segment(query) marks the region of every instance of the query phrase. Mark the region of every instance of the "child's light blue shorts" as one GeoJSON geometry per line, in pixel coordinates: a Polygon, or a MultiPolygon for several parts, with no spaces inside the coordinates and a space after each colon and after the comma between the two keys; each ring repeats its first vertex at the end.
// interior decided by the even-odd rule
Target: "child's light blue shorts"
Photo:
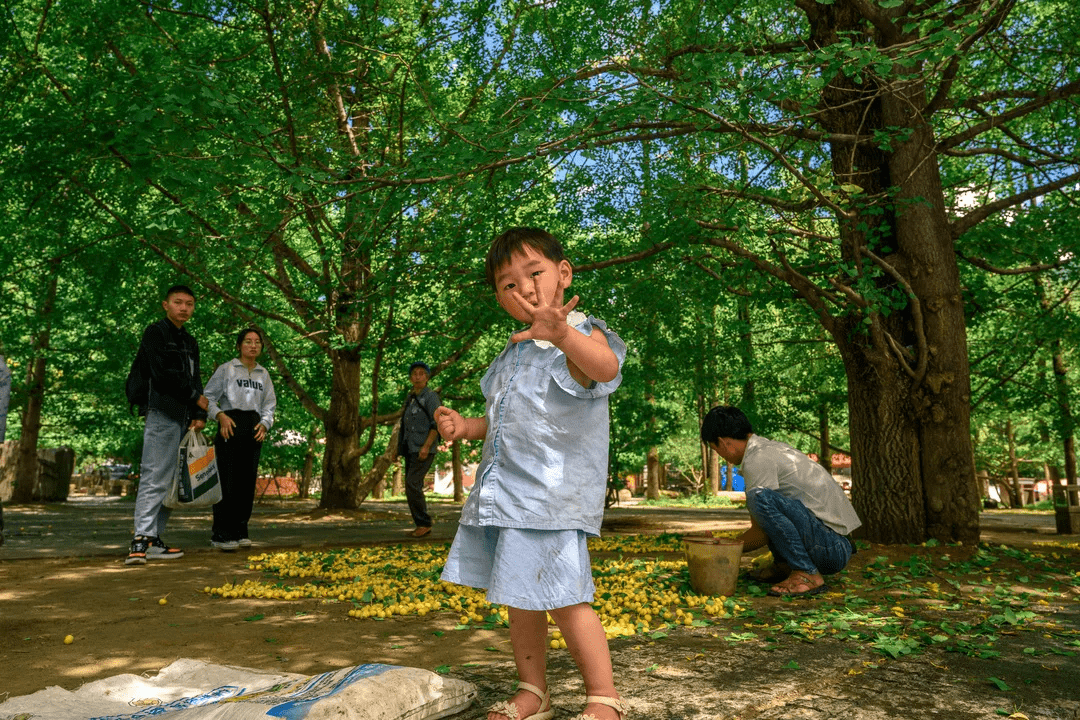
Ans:
{"type": "Polygon", "coordinates": [[[586,534],[579,530],[541,530],[459,525],[441,577],[445,581],[487,590],[487,602],[528,610],[550,610],[592,601],[595,593],[586,534]]]}

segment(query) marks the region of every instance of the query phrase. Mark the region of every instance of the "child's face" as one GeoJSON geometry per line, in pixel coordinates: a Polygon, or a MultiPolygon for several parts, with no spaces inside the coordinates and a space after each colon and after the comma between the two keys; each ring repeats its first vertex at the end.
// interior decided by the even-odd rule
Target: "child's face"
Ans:
{"type": "Polygon", "coordinates": [[[563,293],[571,283],[572,269],[568,261],[555,262],[528,245],[524,245],[521,251],[513,253],[508,261],[498,268],[495,274],[496,297],[501,307],[519,322],[531,323],[532,319],[523,309],[514,297],[515,292],[521,295],[530,304],[536,308],[542,298],[549,305],[563,306],[563,293]]]}

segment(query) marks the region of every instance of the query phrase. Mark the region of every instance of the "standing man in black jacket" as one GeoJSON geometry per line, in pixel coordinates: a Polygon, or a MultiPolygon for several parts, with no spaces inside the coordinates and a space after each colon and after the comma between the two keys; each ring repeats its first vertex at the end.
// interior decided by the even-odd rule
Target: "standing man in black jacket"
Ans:
{"type": "Polygon", "coordinates": [[[145,354],[150,386],[144,433],[144,443],[134,515],[135,536],[125,563],[131,565],[144,564],[150,559],[173,559],[183,557],[182,549],[166,546],[161,537],[172,511],[163,504],[177,465],[180,442],[186,429],[201,430],[206,423],[208,400],[204,395],[201,378],[198,343],[183,326],[192,316],[195,303],[194,291],[184,285],[174,285],[168,289],[163,305],[167,317],[148,326],[143,334],[140,351],[145,354]]]}

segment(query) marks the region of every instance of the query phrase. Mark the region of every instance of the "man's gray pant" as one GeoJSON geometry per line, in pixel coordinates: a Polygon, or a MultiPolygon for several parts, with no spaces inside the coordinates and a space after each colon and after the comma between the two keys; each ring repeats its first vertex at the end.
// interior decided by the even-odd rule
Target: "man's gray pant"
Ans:
{"type": "Polygon", "coordinates": [[[135,536],[161,537],[172,511],[163,504],[165,498],[177,469],[179,447],[186,425],[155,409],[149,409],[146,417],[140,475],[134,514],[135,536]]]}

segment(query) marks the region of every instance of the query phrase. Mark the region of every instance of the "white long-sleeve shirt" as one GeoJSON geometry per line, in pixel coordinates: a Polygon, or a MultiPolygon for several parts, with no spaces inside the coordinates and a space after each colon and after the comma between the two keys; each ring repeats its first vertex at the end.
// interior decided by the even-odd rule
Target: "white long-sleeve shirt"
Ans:
{"type": "Polygon", "coordinates": [[[258,364],[250,371],[244,366],[240,359],[236,358],[218,366],[203,390],[209,402],[208,416],[215,419],[219,412],[232,410],[257,411],[260,416],[260,423],[269,431],[272,427],[276,405],[276,394],[270,377],[265,368],[258,364]]]}

